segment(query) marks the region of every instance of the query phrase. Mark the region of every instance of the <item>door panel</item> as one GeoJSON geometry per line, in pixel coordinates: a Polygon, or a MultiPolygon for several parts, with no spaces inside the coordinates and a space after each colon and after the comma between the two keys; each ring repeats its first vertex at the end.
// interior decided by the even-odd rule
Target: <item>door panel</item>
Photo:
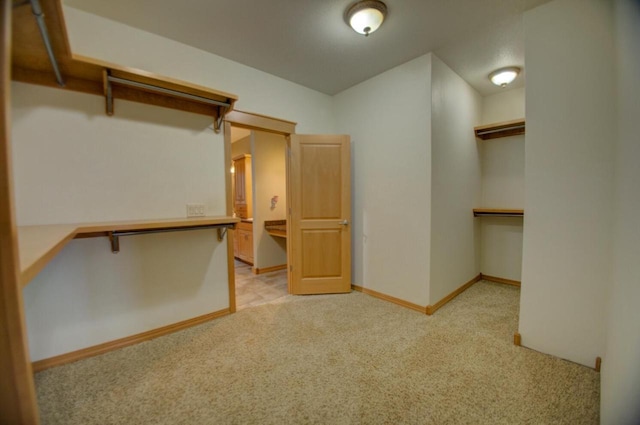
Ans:
{"type": "Polygon", "coordinates": [[[341,193],[342,188],[341,179],[341,151],[337,145],[309,144],[300,144],[300,161],[304,165],[301,170],[301,182],[303,189],[301,203],[301,216],[302,220],[313,219],[338,219],[342,216],[341,203],[341,193]]]}
{"type": "Polygon", "coordinates": [[[341,244],[342,230],[329,229],[309,230],[303,229],[301,234],[302,240],[302,256],[307,261],[303,261],[302,278],[304,279],[308,278],[329,277],[335,278],[341,276],[341,244]]]}
{"type": "Polygon", "coordinates": [[[350,169],[350,140],[348,136],[325,135],[304,136],[300,135],[292,135],[289,140],[288,188],[289,186],[288,254],[290,267],[289,276],[289,289],[292,294],[342,293],[351,291],[351,234],[349,221],[351,216],[350,169]]]}

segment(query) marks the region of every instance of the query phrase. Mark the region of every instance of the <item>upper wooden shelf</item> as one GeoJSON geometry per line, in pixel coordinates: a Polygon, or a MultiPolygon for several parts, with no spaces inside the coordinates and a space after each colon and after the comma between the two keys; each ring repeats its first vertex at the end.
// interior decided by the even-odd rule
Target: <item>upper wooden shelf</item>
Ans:
{"type": "Polygon", "coordinates": [[[169,230],[181,230],[197,229],[205,226],[226,225],[234,225],[239,222],[239,218],[222,216],[224,217],[201,217],[155,220],[144,220],[122,221],[75,224],[18,226],[18,237],[20,268],[20,281],[23,286],[27,285],[61,250],[70,241],[75,238],[81,238],[103,236],[108,236],[115,232],[147,232],[169,230]]]}
{"type": "Polygon", "coordinates": [[[474,127],[475,136],[483,140],[499,138],[525,134],[525,119],[519,119],[515,120],[474,127]]]}
{"type": "MultiPolygon", "coordinates": [[[[113,99],[121,99],[187,111],[214,117],[218,125],[224,115],[232,110],[238,96],[187,82],[78,55],[72,53],[69,44],[60,0],[41,0],[42,7],[52,49],[60,70],[65,89],[105,96],[107,114],[113,114],[113,99]]],[[[29,1],[13,7],[12,44],[12,78],[17,81],[60,88],[29,1]]]]}
{"type": "Polygon", "coordinates": [[[506,217],[524,217],[524,209],[497,209],[481,208],[477,208],[472,210],[475,217],[487,216],[506,217]]]}

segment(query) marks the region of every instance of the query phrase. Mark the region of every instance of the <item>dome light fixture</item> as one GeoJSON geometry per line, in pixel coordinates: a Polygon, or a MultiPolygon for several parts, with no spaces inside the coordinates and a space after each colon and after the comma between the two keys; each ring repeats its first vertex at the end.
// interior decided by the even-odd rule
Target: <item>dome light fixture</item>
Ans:
{"type": "Polygon", "coordinates": [[[504,88],[513,81],[517,77],[521,70],[519,67],[507,67],[496,70],[489,74],[489,78],[493,84],[504,88]]]}
{"type": "Polygon", "coordinates": [[[363,0],[356,3],[347,10],[346,19],[353,30],[360,34],[367,36],[377,30],[383,22],[387,14],[387,7],[382,1],[376,0],[363,0]]]}

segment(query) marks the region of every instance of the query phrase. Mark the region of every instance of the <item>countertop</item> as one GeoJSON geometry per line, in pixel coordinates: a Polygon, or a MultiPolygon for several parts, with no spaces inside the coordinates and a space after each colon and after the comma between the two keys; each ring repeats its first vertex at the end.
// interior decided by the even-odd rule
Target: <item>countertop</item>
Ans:
{"type": "Polygon", "coordinates": [[[265,229],[271,236],[286,238],[287,236],[287,225],[286,220],[265,220],[265,229]]]}

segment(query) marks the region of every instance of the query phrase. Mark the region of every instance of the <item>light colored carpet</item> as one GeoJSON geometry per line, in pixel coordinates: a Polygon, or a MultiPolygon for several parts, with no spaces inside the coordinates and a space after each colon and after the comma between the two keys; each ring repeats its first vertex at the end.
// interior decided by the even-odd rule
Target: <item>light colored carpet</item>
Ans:
{"type": "Polygon", "coordinates": [[[599,374],[591,369],[511,344],[517,325],[519,289],[481,281],[430,317],[362,294],[281,298],[278,303],[250,308],[221,319],[164,337],[35,375],[43,424],[488,424],[598,424],[599,414],[599,374]]]}

